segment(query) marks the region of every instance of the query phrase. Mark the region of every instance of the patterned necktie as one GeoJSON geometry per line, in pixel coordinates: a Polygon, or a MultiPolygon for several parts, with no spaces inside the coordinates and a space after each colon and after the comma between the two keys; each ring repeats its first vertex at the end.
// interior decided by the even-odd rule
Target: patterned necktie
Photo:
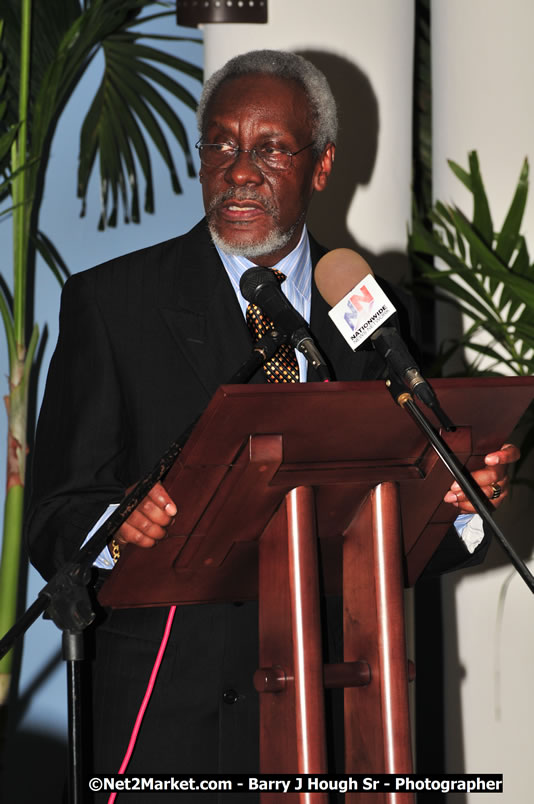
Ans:
{"type": "MultiPolygon", "coordinates": [[[[284,343],[279,348],[273,358],[263,363],[263,368],[267,381],[274,383],[299,382],[299,370],[295,350],[290,346],[284,343]]],[[[272,321],[262,313],[260,307],[250,302],[246,311],[246,320],[255,342],[272,329],[274,325],[272,321]]],[[[271,269],[281,284],[286,278],[285,274],[275,269],[271,269]]]]}

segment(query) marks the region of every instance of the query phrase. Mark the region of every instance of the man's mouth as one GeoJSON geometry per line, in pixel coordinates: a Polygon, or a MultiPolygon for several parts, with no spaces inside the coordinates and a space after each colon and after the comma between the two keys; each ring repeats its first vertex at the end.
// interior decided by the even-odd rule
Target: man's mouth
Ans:
{"type": "Polygon", "coordinates": [[[250,210],[259,209],[258,205],[254,204],[237,204],[233,203],[225,205],[228,210],[233,211],[246,210],[250,210]]]}
{"type": "Polygon", "coordinates": [[[262,216],[268,214],[266,209],[263,205],[256,201],[248,200],[238,200],[232,199],[226,201],[220,205],[219,210],[222,217],[232,221],[248,221],[262,216]]]}

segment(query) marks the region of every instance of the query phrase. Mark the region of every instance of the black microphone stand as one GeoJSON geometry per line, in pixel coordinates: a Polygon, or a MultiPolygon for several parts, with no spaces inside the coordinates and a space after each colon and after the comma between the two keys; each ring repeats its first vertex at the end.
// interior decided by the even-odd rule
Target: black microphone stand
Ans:
{"type": "Polygon", "coordinates": [[[527,585],[530,591],[534,593],[534,577],[524,562],[517,554],[493,518],[494,509],[487,498],[454,453],[435,429],[424,413],[416,404],[412,396],[406,389],[404,384],[391,371],[389,378],[386,382],[387,387],[397,404],[407,411],[429,442],[452,475],[476,511],[495,536],[516,570],[527,585]]]}
{"type": "MultiPolygon", "coordinates": [[[[89,585],[93,575],[92,567],[94,562],[118,530],[157,482],[163,479],[185,445],[197,421],[196,419],[171,445],[148,474],[123,498],[122,502],[79,551],[73,559],[62,566],[40,592],[35,600],[0,641],[0,659],[9,652],[16,640],[25,633],[41,614],[45,613],[62,632],[62,657],[66,663],[67,673],[68,719],[68,804],[83,804],[86,798],[84,785],[86,781],[83,765],[82,692],[82,670],[81,663],[84,658],[84,631],[94,620],[96,615],[89,591],[89,585]]],[[[259,368],[274,355],[287,336],[273,329],[256,342],[248,358],[226,384],[240,384],[248,382],[259,368]]]]}

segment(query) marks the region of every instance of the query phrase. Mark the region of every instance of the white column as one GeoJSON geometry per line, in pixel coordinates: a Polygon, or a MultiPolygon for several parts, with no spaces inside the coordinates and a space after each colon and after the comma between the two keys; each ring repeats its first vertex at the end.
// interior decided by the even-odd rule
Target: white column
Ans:
{"type": "Polygon", "coordinates": [[[341,129],[335,166],[330,187],[316,198],[309,218],[310,228],[321,242],[330,247],[353,247],[363,252],[375,270],[395,280],[407,272],[407,262],[403,258],[406,248],[406,226],[410,216],[412,54],[413,48],[413,2],[405,0],[332,0],[328,4],[321,0],[269,0],[268,24],[211,24],[205,26],[205,66],[207,76],[233,56],[252,49],[273,48],[287,49],[307,55],[326,73],[341,108],[341,129]]]}
{"type": "MultiPolygon", "coordinates": [[[[445,164],[448,157],[466,167],[468,151],[477,150],[496,229],[502,224],[516,185],[524,156],[534,156],[534,112],[531,95],[534,78],[534,61],[531,54],[531,36],[534,25],[534,5],[528,0],[510,0],[505,4],[496,0],[444,0],[432,3],[434,197],[456,204],[472,215],[470,197],[445,164]]],[[[446,691],[448,771],[504,772],[505,792],[498,800],[515,804],[532,800],[531,729],[534,713],[533,671],[534,667],[534,599],[518,576],[513,577],[505,602],[502,632],[497,631],[499,596],[511,570],[501,550],[495,545],[481,569],[449,576],[443,581],[445,620],[456,624],[448,628],[446,640],[446,691]]],[[[532,493],[519,488],[506,514],[498,517],[506,534],[523,556],[532,548],[532,493]]],[[[532,256],[534,249],[534,224],[531,198],[525,217],[525,232],[532,256]]],[[[468,802],[479,800],[476,794],[469,795],[468,802]]]]}
{"type": "MultiPolygon", "coordinates": [[[[408,277],[410,269],[406,256],[407,228],[411,215],[411,155],[414,0],[290,0],[268,0],[269,23],[263,25],[241,24],[213,24],[205,26],[205,69],[207,77],[234,55],[256,49],[270,48],[291,50],[307,57],[326,74],[339,107],[340,125],[335,165],[328,188],[313,199],[307,223],[317,239],[326,246],[354,248],[364,255],[375,272],[393,281],[408,277]]],[[[413,653],[413,635],[409,632],[408,641],[413,653]]],[[[407,595],[407,609],[411,610],[412,596],[407,595]]]]}

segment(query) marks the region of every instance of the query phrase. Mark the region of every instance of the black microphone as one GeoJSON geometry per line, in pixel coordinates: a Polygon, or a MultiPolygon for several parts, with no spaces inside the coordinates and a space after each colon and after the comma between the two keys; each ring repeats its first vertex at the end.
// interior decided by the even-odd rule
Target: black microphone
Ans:
{"type": "Polygon", "coordinates": [[[382,322],[390,318],[396,310],[374,278],[372,270],[362,256],[349,249],[336,249],[328,253],[319,260],[315,270],[315,280],[318,290],[329,305],[334,308],[340,305],[340,314],[330,316],[351,347],[355,349],[369,337],[374,348],[384,360],[390,372],[410,389],[420,400],[434,411],[447,430],[454,429],[451,421],[441,409],[434,391],[422,375],[416,362],[397,329],[391,326],[382,326],[382,322]],[[349,293],[353,293],[344,306],[340,304],[349,293]],[[380,300],[372,305],[375,297],[380,300]]]}
{"type": "Polygon", "coordinates": [[[251,267],[244,272],[240,280],[240,290],[244,298],[251,303],[256,304],[282,334],[286,335],[292,346],[303,354],[308,362],[317,371],[321,381],[329,381],[330,377],[326,364],[317,347],[308,329],[307,323],[300,313],[293,307],[281,289],[279,281],[273,271],[267,268],[259,267],[251,267]]]}
{"type": "Polygon", "coordinates": [[[380,354],[393,373],[426,404],[431,407],[436,404],[435,394],[428,382],[423,377],[418,366],[397,329],[393,327],[379,327],[370,337],[375,350],[380,354]]]}

